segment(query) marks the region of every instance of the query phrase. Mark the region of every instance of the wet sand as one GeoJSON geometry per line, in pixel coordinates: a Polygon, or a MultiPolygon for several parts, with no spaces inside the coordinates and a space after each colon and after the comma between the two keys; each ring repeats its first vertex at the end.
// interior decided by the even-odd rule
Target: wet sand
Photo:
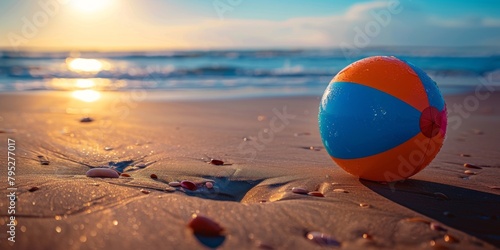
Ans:
{"type": "MultiPolygon", "coordinates": [[[[5,194],[0,201],[0,249],[175,249],[197,249],[209,247],[229,249],[315,249],[323,246],[306,238],[307,232],[320,232],[328,235],[330,246],[346,249],[493,249],[500,246],[500,151],[500,94],[493,94],[467,117],[453,114],[444,146],[435,160],[425,169],[407,181],[387,184],[358,180],[335,165],[322,146],[317,127],[318,97],[290,97],[286,98],[210,101],[177,101],[143,100],[142,96],[131,93],[105,93],[102,99],[90,104],[71,98],[69,93],[0,94],[0,164],[7,167],[7,138],[15,139],[16,145],[16,243],[7,242],[8,200],[5,194]],[[193,213],[209,217],[224,228],[224,235],[215,238],[195,235],[186,227],[193,213]],[[88,170],[100,166],[110,166],[130,176],[117,178],[90,178],[85,175],[88,170]],[[188,180],[198,185],[195,191],[177,187],[173,191],[168,182],[188,180]],[[322,192],[325,198],[291,192],[293,187],[322,192]],[[223,160],[223,165],[209,164],[210,159],[223,160]],[[464,168],[463,163],[470,163],[480,168],[464,168]],[[444,242],[447,234],[452,238],[459,242],[444,242]],[[213,188],[208,188],[206,182],[213,182],[213,188]],[[476,174],[465,174],[466,169],[476,174]]],[[[466,95],[446,96],[448,110],[455,104],[463,104],[466,95]]],[[[7,194],[7,168],[0,169],[1,177],[0,188],[7,194]]]]}

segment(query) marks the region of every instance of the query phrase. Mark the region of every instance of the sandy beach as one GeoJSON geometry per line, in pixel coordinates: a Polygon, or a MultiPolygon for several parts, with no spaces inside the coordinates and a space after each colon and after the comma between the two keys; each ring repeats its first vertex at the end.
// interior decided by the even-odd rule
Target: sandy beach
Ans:
{"type": "MultiPolygon", "coordinates": [[[[455,116],[460,122],[450,123],[446,141],[439,155],[427,168],[404,182],[380,183],[360,180],[346,173],[331,160],[322,145],[317,126],[319,97],[294,97],[209,101],[169,101],[154,99],[154,95],[135,92],[109,92],[96,102],[86,103],[71,97],[69,92],[43,92],[34,94],[0,94],[0,111],[1,165],[7,167],[7,139],[15,139],[16,155],[15,183],[17,199],[15,205],[16,226],[15,243],[9,243],[7,233],[9,198],[4,195],[0,202],[0,249],[163,249],[200,249],[214,247],[222,249],[316,249],[324,246],[305,237],[310,231],[328,234],[330,247],[349,249],[492,249],[500,246],[499,216],[500,196],[499,111],[500,94],[493,94],[467,117],[455,116]],[[205,215],[224,228],[224,236],[213,238],[195,236],[187,226],[192,214],[205,215]],[[92,178],[85,176],[88,169],[108,165],[127,175],[116,178],[92,178]],[[199,185],[196,191],[169,187],[168,182],[187,180],[199,185]],[[324,197],[292,193],[292,187],[301,187],[309,191],[320,191],[324,197]],[[224,165],[209,164],[211,159],[222,160],[224,165]],[[464,163],[472,164],[478,168],[465,168],[464,163]],[[90,117],[91,122],[81,122],[84,117],[90,117]],[[208,188],[206,182],[211,182],[214,188],[208,188]]],[[[463,103],[467,95],[446,96],[448,107],[463,103]]],[[[8,170],[4,167],[0,171],[2,178],[0,187],[6,194],[8,170]]]]}

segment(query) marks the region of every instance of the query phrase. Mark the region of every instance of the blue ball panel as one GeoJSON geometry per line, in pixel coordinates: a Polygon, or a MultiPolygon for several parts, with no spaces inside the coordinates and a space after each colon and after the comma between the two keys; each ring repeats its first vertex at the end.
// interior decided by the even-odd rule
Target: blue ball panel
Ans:
{"type": "Polygon", "coordinates": [[[427,94],[428,100],[430,105],[436,108],[440,111],[443,111],[445,104],[444,99],[443,99],[436,83],[421,69],[406,61],[405,61],[417,74],[421,81],[427,94]]]}
{"type": "Polygon", "coordinates": [[[319,112],[319,127],[323,142],[329,154],[335,158],[350,159],[365,157],[380,153],[395,147],[413,137],[420,132],[419,124],[420,112],[415,108],[393,96],[373,88],[355,83],[345,82],[334,82],[329,85],[323,96],[319,112]]]}

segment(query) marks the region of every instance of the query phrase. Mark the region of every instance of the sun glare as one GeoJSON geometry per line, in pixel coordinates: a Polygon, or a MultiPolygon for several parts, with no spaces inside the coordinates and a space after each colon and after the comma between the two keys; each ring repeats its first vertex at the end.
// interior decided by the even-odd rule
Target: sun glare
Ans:
{"type": "Polygon", "coordinates": [[[95,87],[96,84],[95,83],[92,79],[77,79],[76,82],[76,87],[83,89],[86,89],[90,88],[95,87]]]}
{"type": "Polygon", "coordinates": [[[82,101],[87,102],[94,102],[100,99],[101,95],[98,91],[92,90],[77,90],[72,93],[72,95],[73,97],[82,101]]]}
{"type": "Polygon", "coordinates": [[[76,59],[67,59],[66,62],[68,66],[69,69],[76,72],[81,72],[96,73],[104,69],[104,65],[102,61],[95,59],[74,58],[76,59]]]}
{"type": "Polygon", "coordinates": [[[73,0],[72,3],[75,8],[80,11],[85,12],[94,12],[99,11],[106,8],[107,7],[112,3],[112,0],[73,0]]]}

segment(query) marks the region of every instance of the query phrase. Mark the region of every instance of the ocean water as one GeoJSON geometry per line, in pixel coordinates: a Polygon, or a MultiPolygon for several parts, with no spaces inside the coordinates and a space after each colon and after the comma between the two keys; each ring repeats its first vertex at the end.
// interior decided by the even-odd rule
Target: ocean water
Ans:
{"type": "Polygon", "coordinates": [[[207,51],[164,51],[142,52],[60,52],[0,51],[0,92],[53,91],[73,91],[82,90],[105,91],[127,91],[142,89],[172,97],[201,98],[232,98],[264,96],[321,95],[333,76],[346,66],[354,61],[369,56],[378,55],[395,56],[410,62],[426,71],[437,83],[443,93],[448,94],[472,90],[480,84],[500,86],[500,54],[498,48],[371,48],[362,50],[347,59],[342,49],[302,50],[229,50],[207,51]]]}

